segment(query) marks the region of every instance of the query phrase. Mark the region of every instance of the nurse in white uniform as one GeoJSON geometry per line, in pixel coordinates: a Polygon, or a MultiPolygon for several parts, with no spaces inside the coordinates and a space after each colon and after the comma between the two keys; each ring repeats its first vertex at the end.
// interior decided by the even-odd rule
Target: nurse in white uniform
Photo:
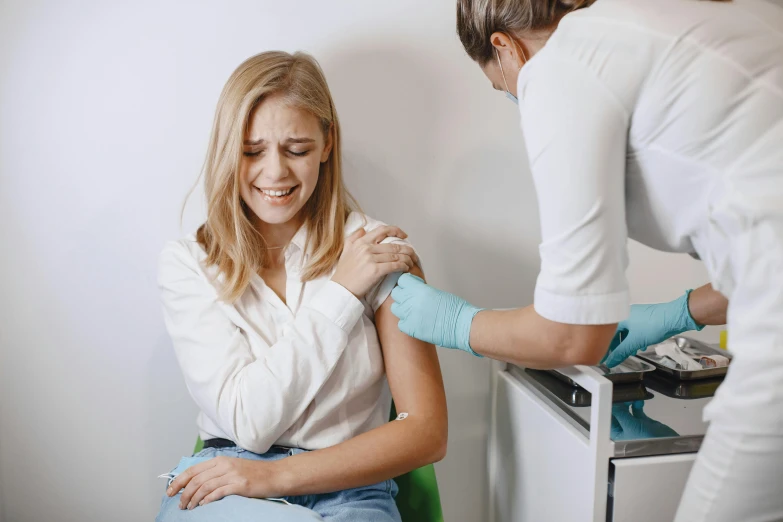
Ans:
{"type": "MultiPolygon", "coordinates": [[[[734,360],[726,378],[704,416],[711,423],[685,491],[676,521],[783,521],[783,10],[763,0],[704,1],[694,0],[458,0],[457,29],[466,51],[494,85],[518,103],[525,142],[539,202],[542,239],[540,247],[541,266],[532,306],[512,311],[484,311],[405,274],[393,294],[401,331],[425,341],[535,368],[599,363],[611,345],[607,363],[613,366],[638,350],[681,332],[727,321],[734,360]],[[669,303],[630,306],[626,274],[628,237],[659,250],[690,254],[704,261],[712,282],[669,303]]],[[[667,273],[653,273],[649,276],[665,280],[667,273]]]]}

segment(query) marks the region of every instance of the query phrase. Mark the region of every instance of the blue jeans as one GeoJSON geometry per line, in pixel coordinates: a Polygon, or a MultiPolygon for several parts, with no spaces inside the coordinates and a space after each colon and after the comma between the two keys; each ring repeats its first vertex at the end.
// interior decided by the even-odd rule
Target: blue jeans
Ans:
{"type": "MultiPolygon", "coordinates": [[[[378,484],[326,494],[284,497],[291,505],[269,500],[253,499],[234,495],[191,510],[179,509],[180,493],[174,497],[164,496],[156,522],[309,522],[316,521],[343,522],[402,522],[394,500],[398,490],[393,480],[388,480],[378,484]]],[[[169,476],[175,476],[194,464],[219,456],[244,458],[254,460],[273,461],[304,452],[305,450],[274,447],[262,456],[233,446],[233,448],[208,448],[191,457],[184,458],[169,476]]]]}

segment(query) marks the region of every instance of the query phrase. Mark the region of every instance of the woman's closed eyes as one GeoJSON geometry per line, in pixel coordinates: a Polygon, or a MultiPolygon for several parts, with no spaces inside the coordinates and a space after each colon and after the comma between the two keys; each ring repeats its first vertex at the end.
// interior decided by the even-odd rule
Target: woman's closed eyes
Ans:
{"type": "MultiPolygon", "coordinates": [[[[292,156],[299,157],[303,157],[309,154],[312,150],[295,151],[291,150],[287,150],[286,153],[292,156]]],[[[265,151],[263,148],[262,150],[250,151],[244,151],[243,153],[245,157],[258,157],[262,155],[265,151]]]]}

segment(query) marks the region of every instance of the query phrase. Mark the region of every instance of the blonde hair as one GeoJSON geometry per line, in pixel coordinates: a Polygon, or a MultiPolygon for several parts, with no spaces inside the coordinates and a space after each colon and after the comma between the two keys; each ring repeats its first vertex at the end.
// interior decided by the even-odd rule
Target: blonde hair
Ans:
{"type": "Polygon", "coordinates": [[[311,112],[319,120],[325,137],[332,136],[332,149],[328,160],[320,165],[319,177],[313,193],[302,209],[307,235],[306,249],[310,250],[311,256],[302,273],[302,281],[312,280],[330,271],[338,260],[343,248],[345,222],[352,209],[359,207],[344,186],[341,168],[341,136],[339,122],[325,77],[316,60],[308,54],[299,52],[292,54],[274,51],[258,54],[248,59],[235,70],[225,85],[218,102],[203,173],[207,203],[207,219],[197,232],[197,240],[207,252],[207,263],[217,267],[224,279],[219,298],[231,302],[241,297],[252,276],[269,263],[269,250],[264,238],[251,222],[251,211],[241,199],[239,173],[244,141],[251,113],[258,104],[271,95],[282,95],[289,105],[311,112]]]}
{"type": "MultiPolygon", "coordinates": [[[[465,50],[471,59],[483,66],[494,56],[493,47],[490,41],[491,35],[496,32],[517,36],[524,34],[553,28],[563,16],[573,11],[593,5],[597,0],[457,0],[457,32],[465,50]]],[[[730,0],[710,0],[714,1],[732,1],[730,0]]]]}

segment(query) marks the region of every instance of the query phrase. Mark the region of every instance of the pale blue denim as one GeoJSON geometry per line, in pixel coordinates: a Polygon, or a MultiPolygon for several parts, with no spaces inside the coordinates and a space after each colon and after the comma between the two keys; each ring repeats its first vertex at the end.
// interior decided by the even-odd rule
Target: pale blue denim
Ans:
{"type": "MultiPolygon", "coordinates": [[[[284,497],[291,505],[268,500],[252,499],[233,495],[212,503],[189,510],[179,509],[180,494],[173,497],[164,496],[156,522],[310,522],[317,521],[340,522],[402,522],[394,500],[398,490],[392,479],[377,484],[328,494],[284,497]]],[[[262,456],[233,446],[233,448],[208,448],[191,457],[184,457],[169,476],[175,476],[194,464],[219,456],[224,456],[269,461],[285,458],[306,451],[301,449],[273,448],[262,456]]]]}

